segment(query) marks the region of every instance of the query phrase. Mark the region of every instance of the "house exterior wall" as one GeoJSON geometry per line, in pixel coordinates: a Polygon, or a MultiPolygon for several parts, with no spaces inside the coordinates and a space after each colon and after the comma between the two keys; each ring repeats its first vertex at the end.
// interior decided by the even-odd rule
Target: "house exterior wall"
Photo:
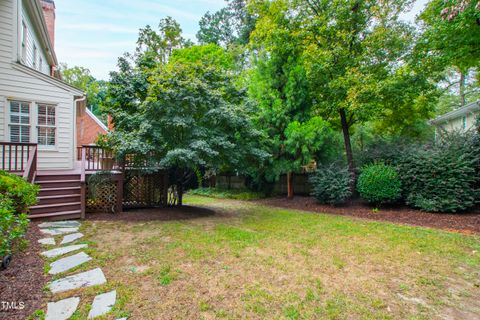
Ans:
{"type": "Polygon", "coordinates": [[[466,114],[456,117],[444,122],[437,125],[437,127],[443,130],[448,132],[459,131],[464,131],[472,129],[475,126],[476,118],[480,114],[477,110],[477,112],[470,112],[466,114]],[[464,126],[465,123],[465,128],[464,126]]]}
{"type": "MultiPolygon", "coordinates": [[[[10,130],[10,101],[23,101],[29,103],[30,129],[30,143],[37,143],[38,104],[43,103],[55,106],[56,137],[55,146],[38,146],[38,170],[72,169],[74,164],[75,128],[75,113],[74,102],[75,96],[81,95],[82,92],[66,85],[55,79],[48,76],[46,70],[40,71],[32,69],[27,60],[26,67],[18,61],[21,48],[19,43],[21,20],[27,16],[29,23],[31,22],[22,0],[1,0],[0,5],[0,141],[11,141],[10,130]]],[[[39,36],[35,32],[33,25],[30,29],[32,34],[29,38],[33,41],[38,41],[39,36]]],[[[41,51],[40,44],[36,49],[41,51]]]]}
{"type": "Polygon", "coordinates": [[[87,145],[91,144],[95,144],[97,138],[99,134],[104,134],[107,132],[107,128],[99,122],[99,121],[91,112],[87,110],[84,104],[78,106],[78,108],[83,110],[77,110],[77,116],[76,120],[77,128],[77,146],[87,145]]]}

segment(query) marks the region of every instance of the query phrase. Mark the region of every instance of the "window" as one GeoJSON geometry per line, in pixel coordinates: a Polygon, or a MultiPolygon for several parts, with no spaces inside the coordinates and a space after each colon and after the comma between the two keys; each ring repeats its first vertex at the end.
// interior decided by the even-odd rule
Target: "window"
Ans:
{"type": "Polygon", "coordinates": [[[43,61],[42,57],[39,57],[39,71],[41,71],[42,73],[43,69],[43,61]]]}
{"type": "Polygon", "coordinates": [[[30,143],[30,106],[28,102],[10,101],[10,125],[9,123],[10,131],[10,141],[17,143],[30,143]]]}
{"type": "Polygon", "coordinates": [[[25,22],[26,21],[22,21],[22,33],[21,37],[22,41],[21,45],[22,47],[22,57],[21,55],[22,62],[25,62],[26,60],[26,56],[27,38],[27,26],[25,22]]]}
{"type": "Polygon", "coordinates": [[[34,43],[33,50],[33,68],[36,68],[37,64],[37,56],[38,54],[36,45],[34,43]]]}
{"type": "Polygon", "coordinates": [[[56,142],[56,116],[55,118],[56,111],[55,106],[51,105],[43,104],[38,104],[38,144],[45,146],[55,146],[56,142]]]}
{"type": "Polygon", "coordinates": [[[464,130],[467,128],[467,117],[465,116],[463,116],[462,121],[462,126],[464,130]]]}

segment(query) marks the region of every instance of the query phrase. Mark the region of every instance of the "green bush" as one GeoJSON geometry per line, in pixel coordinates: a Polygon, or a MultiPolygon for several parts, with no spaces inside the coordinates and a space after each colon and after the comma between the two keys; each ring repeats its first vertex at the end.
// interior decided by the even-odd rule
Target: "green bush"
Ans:
{"type": "Polygon", "coordinates": [[[454,133],[441,137],[441,141],[435,146],[427,148],[423,147],[417,147],[404,154],[398,165],[405,199],[407,204],[430,212],[454,212],[466,210],[474,206],[478,195],[478,167],[480,151],[474,135],[469,133],[465,134],[454,133]]]}
{"type": "Polygon", "coordinates": [[[197,195],[215,198],[225,199],[246,200],[255,200],[265,198],[265,194],[259,192],[255,192],[248,190],[241,189],[237,190],[231,189],[231,190],[215,188],[200,188],[194,189],[189,191],[188,194],[193,195],[197,195]]]}
{"type": "Polygon", "coordinates": [[[363,199],[370,203],[379,205],[389,203],[393,203],[401,198],[401,181],[395,168],[391,166],[380,163],[374,163],[363,168],[357,183],[357,189],[363,199]]]}
{"type": "Polygon", "coordinates": [[[334,165],[319,168],[310,178],[310,182],[312,186],[312,194],[320,203],[327,204],[336,205],[344,203],[352,196],[351,183],[352,185],[352,177],[347,168],[334,165]]]}
{"type": "Polygon", "coordinates": [[[1,171],[0,172],[0,258],[11,253],[12,249],[24,236],[28,226],[27,211],[28,207],[35,204],[37,200],[38,187],[27,182],[21,177],[1,171]]]}

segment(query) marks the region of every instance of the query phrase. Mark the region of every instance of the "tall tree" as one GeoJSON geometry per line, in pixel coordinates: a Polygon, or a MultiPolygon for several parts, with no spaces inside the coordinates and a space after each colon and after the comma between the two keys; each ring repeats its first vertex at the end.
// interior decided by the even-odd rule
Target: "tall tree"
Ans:
{"type": "Polygon", "coordinates": [[[301,170],[301,165],[306,165],[323,146],[323,135],[328,131],[327,126],[319,117],[312,120],[312,109],[313,101],[302,55],[302,49],[299,38],[295,36],[295,27],[285,14],[286,4],[278,2],[261,2],[255,8],[261,17],[258,21],[255,31],[252,35],[251,47],[255,54],[253,68],[249,80],[249,89],[251,98],[256,102],[258,109],[256,118],[257,126],[265,132],[268,138],[267,145],[272,156],[268,167],[265,173],[267,180],[277,179],[281,174],[287,174],[288,188],[288,198],[293,197],[293,174],[301,170]]]}

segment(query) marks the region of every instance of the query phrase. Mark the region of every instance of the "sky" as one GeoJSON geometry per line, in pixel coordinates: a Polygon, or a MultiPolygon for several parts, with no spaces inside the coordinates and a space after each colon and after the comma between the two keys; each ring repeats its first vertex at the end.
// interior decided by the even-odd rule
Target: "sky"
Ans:
{"type": "MultiPolygon", "coordinates": [[[[209,11],[214,12],[225,6],[225,0],[85,0],[55,0],[56,10],[56,24],[55,49],[58,60],[71,66],[81,66],[89,69],[95,78],[108,80],[110,71],[116,70],[117,58],[125,52],[134,52],[139,29],[147,25],[154,27],[158,25],[160,19],[170,16],[179,22],[182,28],[184,37],[196,41],[195,36],[198,30],[198,22],[205,12],[209,11]]],[[[427,0],[417,0],[411,11],[403,19],[413,21],[415,17],[423,8],[427,0]]]]}

